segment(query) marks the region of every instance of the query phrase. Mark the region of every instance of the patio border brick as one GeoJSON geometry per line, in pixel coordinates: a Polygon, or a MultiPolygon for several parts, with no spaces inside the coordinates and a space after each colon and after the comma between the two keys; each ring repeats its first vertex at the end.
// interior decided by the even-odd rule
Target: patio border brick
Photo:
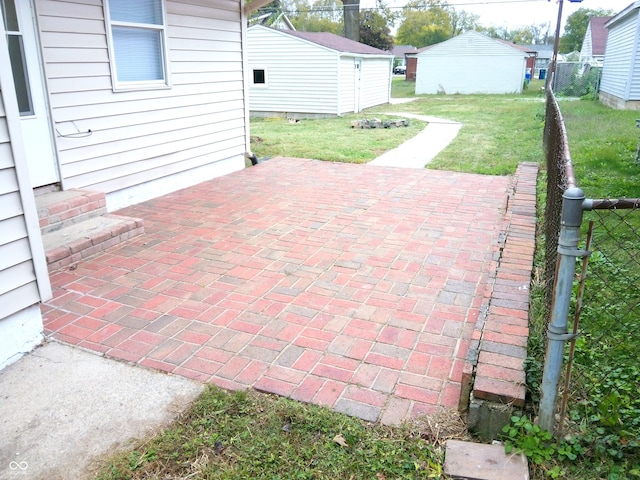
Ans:
{"type": "Polygon", "coordinates": [[[536,215],[536,186],[538,164],[523,161],[518,167],[514,176],[500,236],[501,243],[495,269],[489,282],[490,296],[475,326],[462,375],[462,388],[459,406],[460,410],[468,410],[470,397],[518,407],[525,406],[526,382],[523,362],[526,357],[526,348],[528,336],[528,316],[531,274],[535,249],[536,215]]]}

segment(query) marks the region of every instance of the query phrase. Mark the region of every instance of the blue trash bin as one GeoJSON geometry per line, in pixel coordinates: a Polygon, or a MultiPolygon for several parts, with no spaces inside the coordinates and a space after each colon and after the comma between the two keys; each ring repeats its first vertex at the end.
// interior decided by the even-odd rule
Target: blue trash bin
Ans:
{"type": "Polygon", "coordinates": [[[543,80],[546,79],[547,70],[545,69],[540,69],[539,72],[539,80],[543,80]]]}

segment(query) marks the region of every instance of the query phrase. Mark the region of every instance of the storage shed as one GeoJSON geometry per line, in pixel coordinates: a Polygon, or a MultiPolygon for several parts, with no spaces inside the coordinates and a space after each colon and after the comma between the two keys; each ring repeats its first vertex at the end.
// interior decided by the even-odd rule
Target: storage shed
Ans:
{"type": "Polygon", "coordinates": [[[248,28],[249,104],[251,115],[264,116],[284,113],[292,117],[335,116],[360,111],[366,108],[386,103],[390,100],[393,55],[388,52],[326,32],[282,31],[259,25],[248,28]]]}
{"type": "Polygon", "coordinates": [[[602,103],[617,109],[640,109],[640,52],[638,48],[638,40],[640,33],[640,1],[636,1],[616,15],[605,24],[608,30],[608,36],[604,60],[603,70],[600,88],[600,99],[602,103]]]}
{"type": "Polygon", "coordinates": [[[496,94],[521,93],[525,76],[526,60],[529,55],[517,47],[496,40],[474,31],[469,31],[446,41],[435,45],[417,54],[416,94],[434,94],[438,93],[455,94],[496,94]]]}

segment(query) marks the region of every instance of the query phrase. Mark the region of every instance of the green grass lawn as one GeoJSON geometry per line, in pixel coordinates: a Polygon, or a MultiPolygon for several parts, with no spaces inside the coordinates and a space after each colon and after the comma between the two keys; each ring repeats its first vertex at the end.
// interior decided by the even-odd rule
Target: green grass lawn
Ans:
{"type": "MultiPolygon", "coordinates": [[[[464,123],[455,140],[429,164],[428,168],[501,175],[512,174],[520,161],[540,162],[542,158],[541,138],[544,115],[543,97],[537,85],[532,86],[522,95],[466,95],[444,96],[440,95],[418,96],[413,102],[373,108],[361,113],[330,119],[304,120],[296,124],[290,124],[284,119],[251,119],[252,150],[259,156],[291,156],[343,162],[363,163],[371,160],[415,135],[426,124],[412,120],[408,128],[363,130],[350,128],[351,120],[365,118],[395,118],[389,113],[402,112],[439,117],[464,123]]],[[[392,97],[404,96],[416,84],[394,77],[392,97]]]]}
{"type": "Polygon", "coordinates": [[[211,386],[193,406],[170,427],[157,436],[107,461],[97,478],[101,480],[183,479],[254,479],[365,480],[442,478],[443,449],[433,444],[436,433],[419,423],[397,427],[373,424],[314,406],[251,391],[229,393],[211,386]]]}
{"type": "Polygon", "coordinates": [[[251,149],[259,157],[267,157],[283,156],[352,163],[365,163],[390,150],[416,135],[425,126],[424,122],[411,120],[408,127],[364,129],[350,127],[353,120],[378,118],[382,120],[397,118],[386,115],[378,115],[368,112],[327,119],[303,119],[296,123],[290,123],[284,118],[276,117],[263,119],[259,118],[251,118],[251,149]]]}

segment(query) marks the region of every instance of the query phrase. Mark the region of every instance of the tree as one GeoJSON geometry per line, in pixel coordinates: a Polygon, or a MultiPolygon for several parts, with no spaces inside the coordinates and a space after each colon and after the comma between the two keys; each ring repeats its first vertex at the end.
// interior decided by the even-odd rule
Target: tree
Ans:
{"type": "Polygon", "coordinates": [[[439,3],[435,0],[415,0],[408,3],[405,9],[402,22],[397,32],[396,43],[399,44],[414,45],[418,48],[442,42],[452,37],[452,24],[450,12],[451,10],[446,3],[439,3]]]}
{"type": "Polygon", "coordinates": [[[505,27],[481,27],[476,30],[492,38],[500,39],[519,44],[545,44],[550,40],[549,32],[551,27],[549,23],[541,23],[522,27],[511,30],[505,27]]]}
{"type": "Polygon", "coordinates": [[[384,17],[379,13],[373,10],[367,10],[362,12],[360,18],[360,42],[382,50],[390,51],[393,46],[393,39],[390,34],[390,30],[384,17]]]}
{"type": "Polygon", "coordinates": [[[342,0],[343,5],[344,31],[344,35],[345,37],[355,41],[359,41],[360,19],[359,0],[342,0]]]}
{"type": "Polygon", "coordinates": [[[343,30],[342,11],[336,0],[317,0],[310,4],[305,0],[293,0],[287,6],[287,11],[290,12],[289,18],[297,30],[312,32],[328,32],[338,34],[342,34],[343,30]]]}
{"type": "Polygon", "coordinates": [[[451,21],[451,33],[453,37],[470,30],[476,30],[479,26],[479,16],[462,10],[451,9],[449,13],[451,21]]]}
{"type": "Polygon", "coordinates": [[[589,22],[589,19],[594,16],[608,16],[616,14],[613,10],[595,9],[588,9],[580,8],[575,12],[568,16],[566,22],[563,35],[560,40],[559,53],[568,53],[574,51],[580,51],[589,22]]]}

